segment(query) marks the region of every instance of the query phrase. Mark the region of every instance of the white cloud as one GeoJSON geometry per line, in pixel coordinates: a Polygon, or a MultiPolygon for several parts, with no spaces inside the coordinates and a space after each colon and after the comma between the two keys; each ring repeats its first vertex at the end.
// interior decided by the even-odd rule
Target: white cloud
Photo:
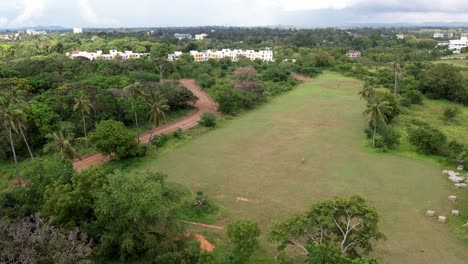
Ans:
{"type": "Polygon", "coordinates": [[[45,0],[24,0],[20,1],[17,1],[12,3],[17,3],[19,7],[21,10],[19,15],[12,20],[11,24],[27,24],[30,20],[34,18],[41,17],[43,14],[43,12],[46,7],[47,1],[45,0]]]}

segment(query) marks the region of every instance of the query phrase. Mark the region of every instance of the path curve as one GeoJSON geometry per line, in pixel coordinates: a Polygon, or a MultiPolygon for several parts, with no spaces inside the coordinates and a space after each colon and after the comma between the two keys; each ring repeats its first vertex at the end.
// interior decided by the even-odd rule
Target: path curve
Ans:
{"type": "MultiPolygon", "coordinates": [[[[154,135],[171,133],[179,129],[185,130],[193,127],[197,125],[202,113],[207,112],[211,112],[219,116],[217,109],[217,105],[211,97],[196,84],[195,80],[191,79],[183,79],[179,82],[199,98],[194,104],[195,110],[183,117],[159,127],[154,130],[154,135]]],[[[92,153],[87,155],[83,156],[81,160],[74,160],[73,167],[76,171],[80,172],[94,166],[102,164],[112,160],[111,156],[106,156],[99,153],[92,153]]],[[[147,143],[152,133],[152,129],[139,135],[140,143],[147,143]]]]}
{"type": "Polygon", "coordinates": [[[292,71],[291,76],[301,82],[308,82],[313,81],[313,79],[309,77],[293,72],[292,71]]]}

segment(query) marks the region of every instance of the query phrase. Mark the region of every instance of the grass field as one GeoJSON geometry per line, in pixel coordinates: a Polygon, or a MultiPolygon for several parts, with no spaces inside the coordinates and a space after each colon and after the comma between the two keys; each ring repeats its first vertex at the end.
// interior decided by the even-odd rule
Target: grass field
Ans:
{"type": "MultiPolygon", "coordinates": [[[[436,219],[423,216],[427,209],[434,209],[443,214],[448,214],[452,206],[446,199],[452,192],[449,182],[440,173],[442,169],[436,163],[400,155],[370,152],[363,145],[365,122],[361,115],[364,105],[356,94],[361,85],[357,80],[326,72],[311,83],[301,85],[295,90],[233,120],[222,124],[220,128],[209,132],[163,155],[145,157],[127,168],[167,172],[171,180],[185,184],[193,191],[204,191],[226,209],[226,217],[216,224],[223,225],[237,219],[246,219],[258,222],[264,235],[273,221],[281,219],[291,213],[303,210],[311,203],[336,196],[363,195],[375,204],[382,217],[381,228],[389,240],[377,243],[373,254],[386,263],[465,263],[468,258],[467,245],[450,230],[450,225],[437,223],[436,219]],[[236,201],[237,196],[247,198],[249,202],[236,201]],[[302,157],[306,160],[305,165],[301,163],[302,157]]],[[[262,237],[262,250],[272,253],[275,248],[262,237]]],[[[223,235],[213,234],[218,242],[223,235]]],[[[455,221],[449,216],[448,221],[455,221]]]]}

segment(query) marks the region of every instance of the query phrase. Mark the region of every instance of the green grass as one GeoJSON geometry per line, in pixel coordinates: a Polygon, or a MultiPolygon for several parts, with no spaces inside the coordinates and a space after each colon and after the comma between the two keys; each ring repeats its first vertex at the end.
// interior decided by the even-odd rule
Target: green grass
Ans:
{"type": "MultiPolygon", "coordinates": [[[[257,221],[263,230],[261,253],[275,254],[274,245],[266,243],[265,234],[273,221],[280,220],[294,212],[303,211],[311,203],[337,196],[364,195],[375,205],[383,217],[380,227],[389,239],[377,243],[373,254],[386,263],[464,263],[468,256],[463,239],[467,237],[467,231],[453,230],[451,223],[466,220],[467,212],[458,219],[448,216],[448,224],[438,224],[436,219],[424,216],[426,209],[433,209],[447,216],[453,205],[446,200],[453,191],[448,181],[441,174],[442,168],[434,162],[392,153],[378,153],[363,146],[365,122],[361,115],[365,104],[358,99],[357,92],[361,85],[359,81],[336,74],[326,73],[316,78],[314,82],[301,85],[296,89],[230,121],[220,123],[218,128],[198,135],[192,139],[182,141],[177,144],[168,146],[165,151],[152,152],[149,156],[128,164],[127,169],[138,169],[164,172],[169,174],[169,179],[187,185],[193,192],[203,191],[226,209],[226,218],[218,221],[217,225],[224,225],[238,219],[257,221]],[[247,198],[248,202],[236,201],[237,196],[247,198]],[[301,163],[302,157],[306,160],[305,165],[301,163]]],[[[265,260],[265,254],[259,254],[258,260],[265,260]]]]}

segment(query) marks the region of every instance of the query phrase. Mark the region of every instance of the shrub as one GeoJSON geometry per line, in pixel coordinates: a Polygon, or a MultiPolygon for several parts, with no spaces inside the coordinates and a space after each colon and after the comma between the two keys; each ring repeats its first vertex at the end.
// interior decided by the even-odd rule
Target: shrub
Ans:
{"type": "Polygon", "coordinates": [[[172,133],[174,134],[172,134],[174,138],[179,140],[183,138],[183,133],[182,129],[178,128],[177,130],[172,133]]]}
{"type": "MultiPolygon", "coordinates": [[[[391,126],[383,124],[378,124],[377,129],[376,142],[375,147],[383,149],[393,149],[399,145],[400,143],[401,133],[395,128],[391,126]]],[[[371,129],[366,129],[366,133],[368,137],[368,138],[372,138],[372,133],[373,133],[371,129]]]]}
{"type": "Polygon", "coordinates": [[[443,117],[445,121],[450,122],[448,121],[453,121],[461,112],[459,108],[455,107],[453,107],[447,106],[449,107],[444,107],[443,113],[443,117]]]}
{"type": "Polygon", "coordinates": [[[447,156],[448,160],[451,162],[463,162],[463,161],[467,155],[467,150],[464,145],[454,140],[453,140],[448,143],[445,156],[447,156]]]}
{"type": "Polygon", "coordinates": [[[206,215],[212,214],[216,213],[219,209],[219,207],[211,201],[205,193],[199,191],[194,198],[189,200],[185,202],[181,211],[181,214],[190,219],[197,219],[206,215]]]}
{"type": "Polygon", "coordinates": [[[411,90],[406,93],[405,94],[405,98],[412,104],[422,104],[423,99],[423,95],[420,91],[416,90],[411,90]]]}
{"type": "Polygon", "coordinates": [[[232,223],[228,225],[226,233],[229,239],[234,247],[232,251],[230,258],[233,263],[246,263],[252,254],[259,246],[258,237],[260,234],[260,230],[257,224],[249,221],[244,221],[240,220],[232,223]]]}
{"type": "Polygon", "coordinates": [[[137,148],[136,133],[127,128],[122,122],[111,120],[107,120],[105,121],[101,121],[96,127],[96,129],[90,136],[91,141],[94,143],[98,151],[105,155],[114,154],[117,159],[125,158],[133,155],[137,155],[141,152],[137,148]]]}
{"type": "Polygon", "coordinates": [[[200,125],[207,127],[215,127],[216,125],[217,118],[216,115],[210,112],[206,112],[202,114],[201,119],[199,122],[200,125]]]}
{"type": "Polygon", "coordinates": [[[166,144],[169,139],[169,136],[166,134],[161,134],[159,135],[155,135],[153,138],[151,143],[155,146],[158,147],[162,147],[166,144]]]}
{"type": "Polygon", "coordinates": [[[423,127],[419,127],[415,129],[411,129],[407,132],[409,132],[409,139],[410,143],[416,147],[418,152],[428,155],[429,154],[435,154],[439,153],[442,147],[446,143],[447,137],[439,129],[427,126],[423,127]]]}

